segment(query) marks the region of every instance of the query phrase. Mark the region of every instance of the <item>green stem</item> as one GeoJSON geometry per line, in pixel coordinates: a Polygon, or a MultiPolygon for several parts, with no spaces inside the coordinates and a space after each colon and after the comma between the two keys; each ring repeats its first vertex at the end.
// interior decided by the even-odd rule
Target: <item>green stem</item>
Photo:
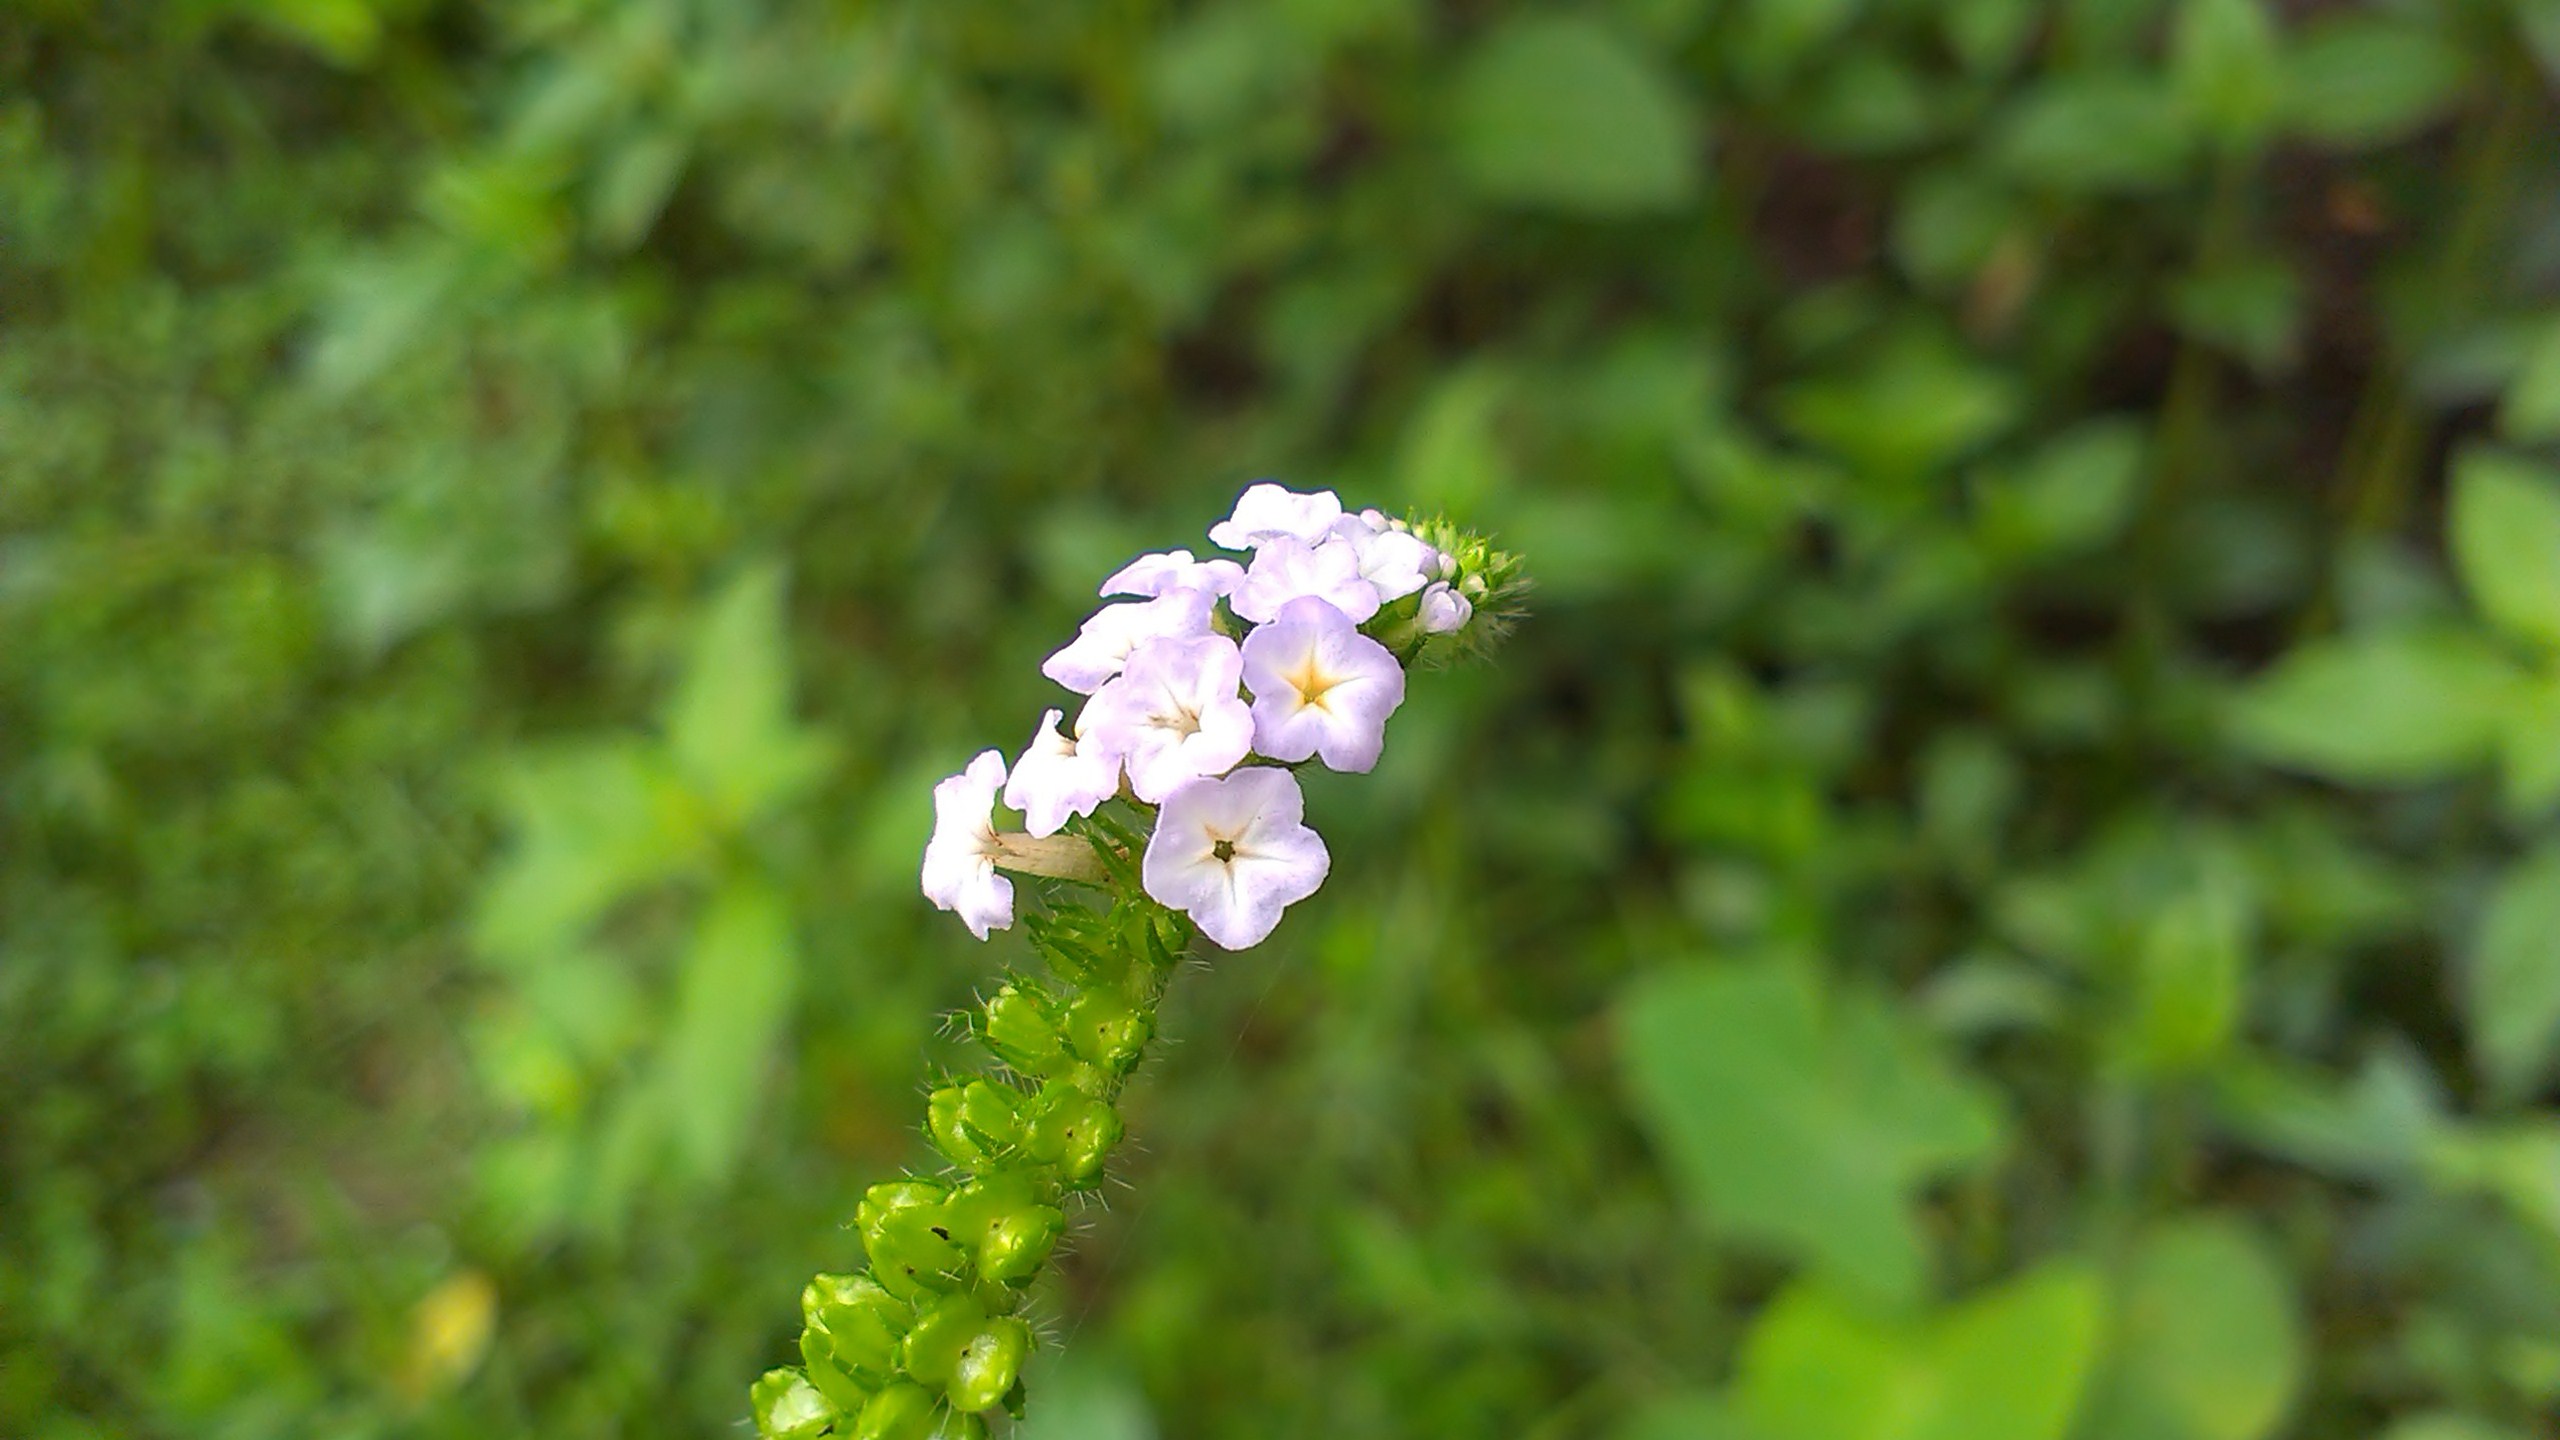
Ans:
{"type": "Polygon", "coordinates": [[[1006,867],[1101,884],[1113,895],[1103,910],[1061,893],[1022,921],[1049,974],[1013,976],[968,1014],[968,1029],[996,1062],[982,1074],[953,1077],[930,1093],[926,1131],[950,1173],[875,1184],[864,1196],[855,1219],[869,1266],[861,1273],[817,1276],[803,1295],[802,1366],[771,1371],[753,1388],[756,1422],[769,1440],[980,1440],[988,1411],[1022,1412],[1021,1371],[1034,1342],[1021,1310],[1066,1230],[1068,1203],[1102,1185],[1106,1161],[1124,1132],[1115,1101],[1151,1042],[1164,986],[1192,937],[1188,922],[1142,895],[1135,874],[1136,837],[1123,826],[1097,818],[1045,843],[1006,836],[1006,867]]]}

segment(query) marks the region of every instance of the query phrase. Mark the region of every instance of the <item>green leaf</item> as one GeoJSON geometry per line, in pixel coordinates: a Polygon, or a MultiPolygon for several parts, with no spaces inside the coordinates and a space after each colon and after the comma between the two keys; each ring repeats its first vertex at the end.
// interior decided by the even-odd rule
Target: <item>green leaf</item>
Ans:
{"type": "Polygon", "coordinates": [[[1721,1397],[1700,1393],[1674,1396],[1648,1404],[1611,1433],[1612,1440],[1765,1440],[1758,1432],[1721,1397]]]}
{"type": "Polygon", "coordinates": [[[1648,977],[1629,995],[1622,1013],[1622,1062],[1636,1106],[1681,1188],[1709,1225],[1809,1263],[1857,1293],[1901,1304],[1916,1299],[1927,1285],[1927,1255],[1912,1207],[1913,1192],[1930,1182],[1986,1163],[2002,1144],[2004,1124],[1993,1092],[1955,1067],[1920,1029],[1899,1018],[1884,996],[1860,988],[1829,992],[1810,966],[1783,959],[1715,968],[1685,968],[1648,977]]]}
{"type": "Polygon", "coordinates": [[[2502,434],[2520,443],[2560,439],[2560,319],[2548,322],[2528,350],[2524,363],[2504,395],[2499,417],[2502,434]]]}
{"type": "Polygon", "coordinates": [[[2530,824],[2560,800],[2560,670],[2528,677],[2506,719],[2501,756],[2502,798],[2509,815],[2530,824]]]}
{"type": "Polygon", "coordinates": [[[1852,374],[1801,382],[1780,396],[1780,415],[1791,430],[1874,479],[1901,481],[1930,473],[1990,441],[2014,423],[2023,400],[2012,374],[1975,362],[1952,344],[1925,333],[1907,333],[1885,343],[1873,358],[1852,374]]]}
{"type": "Polygon", "coordinates": [[[797,979],[798,960],[788,907],[780,895],[760,882],[732,879],[711,901],[685,958],[662,1069],[663,1099],[672,1108],[673,1130],[682,1157],[697,1179],[713,1182],[732,1173],[742,1155],[766,1073],[780,1045],[797,979]]]}
{"type": "Polygon", "coordinates": [[[2028,91],[1992,129],[1992,159],[1999,169],[2019,180],[2065,193],[2138,192],[2162,188],[2184,175],[2195,139],[2177,98],[2156,75],[2137,71],[2053,74],[2028,91]]]}
{"type": "Polygon", "coordinates": [[[2453,1412],[2433,1412],[2400,1420],[2383,1433],[2382,1440],[2536,1440],[2525,1431],[2486,1418],[2453,1412]]]}
{"type": "Polygon", "coordinates": [[[2277,257],[2240,260],[2184,276],[2175,282],[2169,294],[2170,315],[2183,334],[2228,351],[2263,373],[2285,367],[2297,353],[2303,310],[2303,286],[2292,267],[2277,257]]]}
{"type": "Polygon", "coordinates": [[[2290,1276],[2254,1230],[2233,1218],[2193,1217],[2170,1222],[2145,1237],[2119,1283],[2109,1362],[2092,1394],[2081,1440],[2260,1440],[2280,1427],[2304,1381],[2306,1346],[2290,1276]]]}
{"type": "Polygon", "coordinates": [[[2465,1009],[2477,1064],[2495,1088],[2506,1094],[2520,1094],[2548,1073],[2560,1035],[2560,844],[2547,844],[2508,870],[2496,886],[2470,950],[2464,988],[2465,1009]]]}
{"type": "Polygon", "coordinates": [[[791,678],[780,571],[772,566],[757,566],[740,575],[715,597],[698,625],[685,670],[664,717],[668,743],[677,765],[724,819],[743,820],[823,773],[834,753],[825,737],[797,726],[791,718],[791,678]]]}
{"type": "Polygon", "coordinates": [[[2437,31],[2384,15],[2349,12],[2304,28],[2287,50],[2280,118],[2285,129],[2307,138],[2349,148],[2377,145],[2399,139],[2441,117],[2464,92],[2468,69],[2463,51],[2437,31]]]}
{"type": "Polygon", "coordinates": [[[2482,613],[2510,635],[2547,647],[2560,648],[2560,471],[2510,452],[2474,447],[2459,456],[2454,466],[2451,542],[2459,572],[2482,613]]]}
{"type": "Polygon", "coordinates": [[[2511,664],[2474,635],[2455,630],[2411,629],[2314,641],[2288,656],[2238,698],[2233,717],[2240,743],[2272,762],[2350,783],[2399,784],[2449,777],[2491,757],[2518,691],[2519,675],[2511,664]]]}
{"type": "Polygon", "coordinates": [[[2250,917],[2237,881],[2224,874],[2208,873],[2153,914],[2144,924],[2135,973],[2134,1004],[2123,1034],[2127,1058],[2141,1072],[2157,1075],[2193,1070],[2211,1061],[2226,1048],[2240,1013],[2250,917]]]}
{"type": "Polygon", "coordinates": [[[2260,0],[2184,0],[2178,12],[2173,33],[2171,66],[2178,97],[2198,126],[2218,142],[2232,148],[2253,148],[2263,140],[2279,105],[2282,84],[2275,25],[2260,0]]]}
{"type": "Polygon", "coordinates": [[[518,759],[504,777],[505,798],[516,832],[514,843],[497,865],[482,894],[474,935],[483,954],[515,963],[538,963],[566,946],[617,901],[672,874],[693,856],[698,839],[689,832],[680,790],[654,751],[626,742],[603,741],[518,759]]]}
{"type": "Polygon", "coordinates": [[[1451,126],[1459,172],[1478,193],[1491,200],[1594,216],[1614,216],[1682,208],[1698,195],[1700,156],[1695,115],[1673,77],[1597,21],[1560,15],[1534,15],[1510,20],[1481,42],[1462,64],[1453,97],[1451,126]]]}
{"type": "Polygon", "coordinates": [[[1875,1318],[1811,1284],[1794,1285],[1768,1308],[1743,1344],[1735,1387],[1737,1408],[1769,1440],[2060,1440],[2068,1432],[2098,1352],[2103,1297],[2096,1279],[2077,1266],[2055,1263],[1934,1316],[1909,1321],[1875,1318]]]}
{"type": "Polygon", "coordinates": [[[1977,488],[1978,528],[1984,543],[1996,553],[2017,558],[2050,558],[2090,550],[2115,538],[2130,518],[2144,469],[2145,437],[2141,426],[2130,420],[2104,418],[2084,423],[2050,440],[2012,473],[1990,478],[1977,488]]]}

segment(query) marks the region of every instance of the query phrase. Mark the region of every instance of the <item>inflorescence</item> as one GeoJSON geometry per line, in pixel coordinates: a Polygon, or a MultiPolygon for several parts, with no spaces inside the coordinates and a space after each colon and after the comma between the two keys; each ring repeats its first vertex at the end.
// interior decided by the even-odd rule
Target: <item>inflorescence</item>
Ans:
{"type": "Polygon", "coordinates": [[[1034,1345],[1024,1298],[1068,1229],[1067,1206],[1096,1189],[1124,1128],[1114,1103],[1152,1038],[1162,988],[1196,934],[1229,951],[1255,946],[1328,876],[1331,854],[1305,817],[1298,765],[1361,773],[1375,766],[1410,672],[1481,652],[1507,625],[1526,584],[1516,559],[1445,523],[1346,512],[1333,492],[1297,493],[1267,482],[1251,486],[1208,540],[1249,560],[1170,551],[1138,557],[1102,583],[1103,605],[1041,670],[1085,699],[1070,732],[1050,708],[1015,763],[990,749],[935,787],[936,824],[922,862],[922,892],[982,938],[1016,921],[1015,874],[1042,878],[1042,907],[1022,918],[1047,975],[1013,974],[963,1020],[999,1067],[985,1077],[956,1077],[930,1092],[926,1133],[950,1171],[872,1186],[855,1214],[869,1270],[815,1278],[803,1294],[802,1366],[771,1371],[753,1388],[756,1423],[772,1440],[967,1440],[987,1434],[987,1412],[1022,1413],[1022,1368],[1034,1345]],[[997,828],[997,800],[1023,818],[1021,831],[997,828]]]}

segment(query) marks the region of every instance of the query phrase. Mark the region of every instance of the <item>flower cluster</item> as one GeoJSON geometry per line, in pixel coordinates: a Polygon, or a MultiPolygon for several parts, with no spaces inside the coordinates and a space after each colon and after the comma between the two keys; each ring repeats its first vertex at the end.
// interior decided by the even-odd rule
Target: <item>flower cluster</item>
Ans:
{"type": "Polygon", "coordinates": [[[1405,697],[1407,667],[1436,638],[1463,634],[1489,581],[1407,524],[1372,510],[1350,514],[1333,492],[1298,493],[1264,482],[1246,489],[1230,517],[1209,529],[1210,543],[1250,558],[1199,558],[1182,549],[1141,556],[1102,582],[1103,604],[1041,668],[1048,678],[1085,697],[1070,729],[1060,708],[1045,711],[1026,749],[1010,767],[991,749],[936,787],[936,827],[923,859],[922,890],[937,907],[956,912],[980,939],[1013,922],[1013,884],[1001,870],[1060,875],[1083,861],[1041,844],[1118,796],[1155,812],[1139,871],[1146,896],[1187,916],[1208,939],[1231,951],[1261,943],[1289,906],[1318,889],[1331,866],[1325,843],[1304,821],[1302,792],[1291,767],[1312,761],[1338,771],[1368,772],[1381,756],[1387,722],[1405,697]],[[999,832],[992,820],[997,798],[1024,818],[1021,833],[999,832]]]}
{"type": "Polygon", "coordinates": [[[1306,822],[1296,766],[1366,771],[1376,764],[1410,672],[1479,650],[1501,632],[1524,585],[1517,559],[1442,521],[1394,522],[1374,511],[1347,515],[1336,496],[1255,484],[1208,539],[1233,554],[1202,559],[1183,549],[1139,557],[1102,584],[1103,605],[1042,669],[1081,699],[1071,726],[1064,707],[1048,708],[1014,762],[990,749],[935,787],[936,825],[923,861],[923,892],[981,937],[1017,923],[1014,873],[1083,882],[1044,890],[1019,919],[1044,973],[1015,970],[957,1019],[995,1065],[986,1074],[948,1074],[927,1095],[925,1135],[942,1168],[871,1186],[853,1216],[866,1267],[817,1277],[803,1293],[799,1364],[769,1370],[750,1390],[756,1425],[764,1440],[988,1440],[990,1412],[1024,1413],[1032,1293],[1126,1131],[1116,1101],[1152,1042],[1165,987],[1196,934],[1232,950],[1258,943],[1328,876],[1330,853],[1306,822]],[[999,805],[1020,815],[1020,829],[998,823],[999,805]]]}

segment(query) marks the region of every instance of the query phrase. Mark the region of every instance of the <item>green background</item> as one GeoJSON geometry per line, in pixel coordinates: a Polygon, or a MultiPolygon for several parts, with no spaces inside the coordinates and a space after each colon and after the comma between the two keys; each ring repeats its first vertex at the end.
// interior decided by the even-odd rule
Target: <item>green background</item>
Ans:
{"type": "Polygon", "coordinates": [[[852,0],[21,0],[0,9],[0,1436],[736,1436],[753,1376],[787,1358],[803,1279],[854,1263],[853,1198],[921,1155],[919,1081],[963,1056],[937,1021],[1023,951],[975,942],[915,892],[931,782],[1064,699],[1036,675],[1121,559],[1197,538],[1257,476],[1452,516],[1524,553],[1542,588],[1496,665],[1419,678],[1378,772],[1309,785],[1336,872],[1265,947],[1179,976],[1164,1049],[1131,1088],[1123,1176],[1042,1298],[1035,1440],[1416,1435],[1721,1440],[2550,1440],[2560,1380],[2560,7],[2547,0],[1757,0],[856,3],[852,0]]]}

